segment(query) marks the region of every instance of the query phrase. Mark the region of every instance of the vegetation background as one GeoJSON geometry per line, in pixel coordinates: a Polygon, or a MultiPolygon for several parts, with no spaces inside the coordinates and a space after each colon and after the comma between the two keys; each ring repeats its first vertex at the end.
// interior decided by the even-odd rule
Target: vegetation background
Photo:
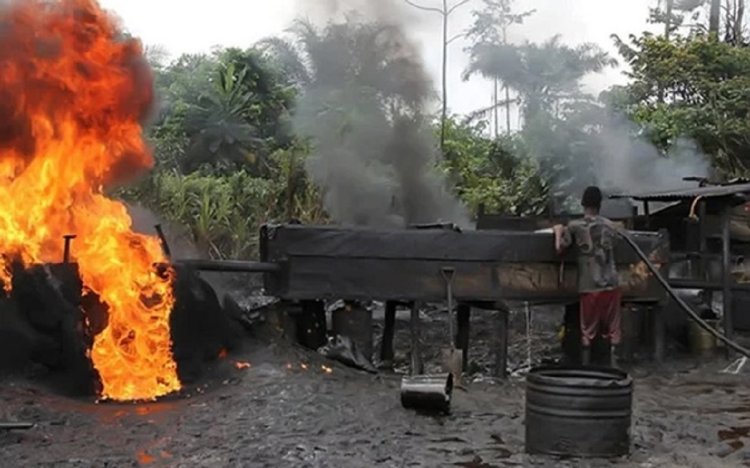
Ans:
{"type": "MultiPolygon", "coordinates": [[[[508,43],[508,29],[523,28],[524,19],[536,12],[523,10],[523,0],[475,0],[469,4],[455,3],[454,7],[473,8],[474,25],[462,34],[471,40],[469,67],[463,71],[465,79],[486,79],[494,83],[493,105],[469,115],[449,115],[449,90],[443,89],[442,107],[429,121],[437,150],[433,170],[443,174],[453,192],[473,214],[482,204],[487,210],[512,215],[528,215],[569,209],[579,188],[592,182],[623,190],[650,184],[655,173],[671,176],[707,175],[719,180],[747,176],[750,159],[750,50],[745,27],[745,0],[662,0],[650,12],[651,21],[664,26],[663,33],[612,37],[621,54],[611,57],[592,44],[567,46],[556,35],[543,42],[508,43]],[[581,92],[582,78],[619,63],[628,65],[628,83],[593,96],[581,92]],[[510,115],[517,110],[522,116],[520,128],[511,128],[510,115]]],[[[366,43],[383,73],[398,65],[383,51],[370,25],[352,20],[321,26],[299,21],[283,34],[240,49],[215,49],[212,54],[184,55],[170,62],[159,49],[148,49],[148,56],[155,73],[160,106],[148,133],[157,160],[154,170],[136,185],[118,190],[117,195],[129,202],[145,206],[164,219],[183,227],[202,254],[216,258],[253,258],[257,251],[257,233],[260,223],[295,219],[308,223],[331,222],[323,204],[323,191],[313,183],[306,169],[316,142],[297,133],[293,121],[297,104],[312,89],[329,79],[330,69],[322,51],[334,43],[351,62],[337,70],[345,77],[357,70],[357,49],[366,43]]],[[[393,119],[381,81],[374,80],[368,92],[382,101],[382,120],[393,119]]],[[[355,109],[338,109],[344,127],[355,109]]]]}

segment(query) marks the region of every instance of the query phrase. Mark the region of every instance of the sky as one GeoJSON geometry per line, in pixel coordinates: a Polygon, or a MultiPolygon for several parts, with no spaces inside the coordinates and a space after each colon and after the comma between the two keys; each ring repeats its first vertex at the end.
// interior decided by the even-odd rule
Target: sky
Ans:
{"type": "MultiPolygon", "coordinates": [[[[100,0],[100,4],[120,18],[125,29],[137,36],[148,46],[160,46],[174,56],[184,53],[208,52],[213,46],[249,47],[257,41],[269,36],[282,34],[294,18],[308,15],[309,11],[305,6],[321,0],[215,0],[207,1],[185,0],[100,0]]],[[[536,9],[537,13],[511,32],[511,40],[520,42],[524,40],[543,41],[558,33],[565,43],[572,45],[588,42],[596,43],[617,57],[610,35],[615,33],[622,37],[654,28],[646,22],[649,7],[656,5],[656,0],[516,0],[518,10],[536,9]]],[[[468,45],[459,39],[452,44],[449,53],[449,105],[451,112],[463,114],[489,105],[491,101],[491,86],[479,77],[466,82],[460,77],[468,62],[463,49],[468,45]]],[[[440,83],[441,50],[440,45],[440,19],[438,15],[414,11],[419,20],[409,22],[410,31],[421,48],[426,65],[437,87],[440,83]]],[[[584,81],[584,90],[595,94],[611,85],[626,81],[621,69],[611,69],[601,74],[589,77],[584,81]]],[[[472,0],[451,18],[451,35],[459,33],[467,28],[471,20],[471,10],[481,4],[481,0],[472,0]]],[[[441,0],[413,0],[424,5],[437,6],[441,0]]]]}

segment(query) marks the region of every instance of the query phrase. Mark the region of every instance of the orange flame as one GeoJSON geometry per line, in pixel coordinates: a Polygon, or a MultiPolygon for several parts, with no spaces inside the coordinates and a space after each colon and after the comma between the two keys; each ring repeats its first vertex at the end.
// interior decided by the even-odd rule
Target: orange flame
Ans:
{"type": "Polygon", "coordinates": [[[239,361],[235,362],[235,367],[239,370],[247,369],[251,367],[251,364],[247,362],[246,362],[239,361]]]}
{"type": "Polygon", "coordinates": [[[153,101],[153,77],[144,59],[140,42],[123,37],[112,18],[108,17],[94,0],[23,0],[0,9],[0,249],[0,277],[6,290],[10,291],[11,257],[28,264],[62,260],[64,234],[78,235],[71,248],[71,260],[77,262],[85,289],[95,292],[108,307],[108,326],[95,337],[90,356],[103,384],[101,397],[119,400],[152,399],[178,390],[180,385],[171,351],[169,317],[174,301],[172,284],[174,272],[158,275],[153,264],[167,262],[157,238],[134,233],[124,204],[105,197],[104,189],[131,179],[154,164],[143,137],[141,122],[145,119],[153,101]]]}

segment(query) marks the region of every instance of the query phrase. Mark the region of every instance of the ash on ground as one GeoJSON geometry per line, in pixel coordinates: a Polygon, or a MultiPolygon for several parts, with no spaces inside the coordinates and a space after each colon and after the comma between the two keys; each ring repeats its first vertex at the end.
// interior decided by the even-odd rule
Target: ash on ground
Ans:
{"type": "MultiPolygon", "coordinates": [[[[470,367],[465,390],[456,389],[450,416],[424,417],[400,407],[398,373],[371,374],[355,370],[285,342],[270,321],[256,321],[258,328],[241,353],[224,357],[209,377],[187,389],[182,396],[148,404],[101,403],[60,397],[29,379],[8,376],[0,380],[0,420],[35,422],[32,430],[0,432],[4,467],[50,466],[124,466],[393,467],[416,466],[500,467],[509,466],[684,466],[689,467],[750,466],[750,387],[745,373],[721,373],[731,361],[718,357],[708,360],[674,359],[660,368],[643,363],[630,370],[635,379],[632,455],[621,459],[582,462],[524,455],[524,383],[521,371],[503,383],[487,378],[492,365],[492,312],[477,311],[472,314],[470,367]]],[[[530,338],[533,361],[559,358],[558,328],[562,321],[562,311],[553,307],[533,309],[530,338]]],[[[440,349],[446,346],[447,325],[441,310],[423,310],[424,356],[428,369],[439,366],[440,349]]],[[[521,308],[511,314],[510,369],[524,369],[529,355],[525,309],[521,308]]],[[[408,313],[398,313],[395,342],[397,371],[406,368],[409,347],[408,313]]],[[[258,305],[263,300],[236,301],[258,305]]],[[[382,312],[376,309],[374,317],[382,319],[382,312]]]]}

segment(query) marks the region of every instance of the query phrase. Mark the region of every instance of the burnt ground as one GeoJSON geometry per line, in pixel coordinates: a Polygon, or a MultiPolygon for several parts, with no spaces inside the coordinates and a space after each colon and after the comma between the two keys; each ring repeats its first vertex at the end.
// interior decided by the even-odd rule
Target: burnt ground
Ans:
{"type": "MultiPolygon", "coordinates": [[[[486,378],[490,320],[487,312],[474,315],[472,325],[474,376],[463,389],[455,390],[452,415],[441,417],[421,416],[400,407],[398,375],[390,374],[373,375],[353,370],[275,338],[271,329],[257,331],[244,351],[221,360],[200,385],[185,389],[184,395],[149,404],[98,403],[58,396],[40,383],[18,377],[0,381],[0,419],[34,421],[37,426],[27,431],[0,432],[2,467],[57,466],[239,466],[362,467],[447,466],[470,467],[537,466],[684,466],[689,467],[750,466],[750,389],[747,376],[719,373],[729,362],[721,358],[698,362],[693,359],[677,359],[658,369],[642,363],[631,370],[636,382],[631,456],[622,459],[584,461],[525,456],[524,452],[524,387],[522,374],[500,383],[486,378]],[[243,371],[233,366],[236,361],[252,363],[243,371]]],[[[553,310],[535,315],[532,337],[533,358],[554,357],[559,350],[554,331],[562,316],[553,310]]],[[[527,354],[524,315],[521,311],[512,315],[513,337],[510,367],[522,367],[527,354]]],[[[447,326],[432,313],[425,314],[427,337],[431,339],[425,356],[435,365],[447,326]]],[[[396,341],[398,366],[405,364],[408,341],[406,317],[400,313],[396,341]]]]}

